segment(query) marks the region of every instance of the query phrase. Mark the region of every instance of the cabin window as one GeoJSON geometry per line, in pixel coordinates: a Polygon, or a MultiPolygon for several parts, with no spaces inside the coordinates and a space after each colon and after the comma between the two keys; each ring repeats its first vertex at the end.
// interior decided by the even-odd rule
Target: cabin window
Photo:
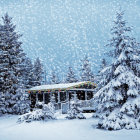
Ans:
{"type": "Polygon", "coordinates": [[[46,104],[48,104],[50,101],[50,96],[47,92],[45,95],[44,93],[45,103],[46,104]]]}
{"type": "Polygon", "coordinates": [[[54,93],[55,98],[55,102],[58,103],[58,94],[56,93],[54,93]]]}
{"type": "Polygon", "coordinates": [[[78,91],[76,92],[77,94],[77,98],[80,100],[85,100],[85,92],[83,91],[78,91]]]}
{"type": "Polygon", "coordinates": [[[89,100],[93,98],[93,93],[91,92],[87,92],[87,100],[89,100]]]}
{"type": "Polygon", "coordinates": [[[31,108],[34,108],[36,103],[36,94],[32,94],[30,95],[31,103],[31,108]]]}
{"type": "Polygon", "coordinates": [[[39,102],[43,102],[43,94],[38,94],[38,100],[39,102]]]}
{"type": "Polygon", "coordinates": [[[73,92],[69,92],[69,100],[72,100],[74,97],[73,93],[74,94],[73,92]]]}

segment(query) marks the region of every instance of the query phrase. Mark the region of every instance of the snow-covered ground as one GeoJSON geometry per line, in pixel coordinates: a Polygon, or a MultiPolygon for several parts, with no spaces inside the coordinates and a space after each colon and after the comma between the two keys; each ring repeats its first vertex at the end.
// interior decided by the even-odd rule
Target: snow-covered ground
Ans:
{"type": "Polygon", "coordinates": [[[139,140],[140,138],[140,131],[138,130],[129,130],[111,131],[107,131],[96,129],[95,126],[97,122],[97,120],[90,118],[89,119],[89,115],[88,115],[88,119],[84,120],[65,120],[64,121],[63,116],[59,116],[59,120],[52,121],[46,122],[38,122],[26,123],[22,123],[20,124],[16,123],[18,116],[6,116],[0,117],[0,140],[139,140]]]}

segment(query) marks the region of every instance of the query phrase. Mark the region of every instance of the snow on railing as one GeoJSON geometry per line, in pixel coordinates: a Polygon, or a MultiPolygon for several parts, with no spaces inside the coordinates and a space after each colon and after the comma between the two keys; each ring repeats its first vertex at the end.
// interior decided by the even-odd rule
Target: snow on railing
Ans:
{"type": "Polygon", "coordinates": [[[79,101],[79,105],[81,108],[85,107],[83,108],[89,107],[93,107],[93,103],[92,100],[81,100],[79,101]]]}

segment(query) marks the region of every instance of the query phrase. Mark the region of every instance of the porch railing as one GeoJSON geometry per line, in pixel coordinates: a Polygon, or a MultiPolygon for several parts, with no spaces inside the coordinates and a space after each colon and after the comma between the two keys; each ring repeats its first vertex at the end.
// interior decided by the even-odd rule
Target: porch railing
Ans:
{"type": "MultiPolygon", "coordinates": [[[[92,100],[80,100],[78,101],[79,107],[83,110],[92,110],[93,106],[93,104],[92,100]]],[[[67,113],[68,109],[69,111],[70,106],[70,102],[63,102],[55,104],[55,106],[56,110],[57,110],[61,109],[62,111],[62,113],[67,113]]]]}

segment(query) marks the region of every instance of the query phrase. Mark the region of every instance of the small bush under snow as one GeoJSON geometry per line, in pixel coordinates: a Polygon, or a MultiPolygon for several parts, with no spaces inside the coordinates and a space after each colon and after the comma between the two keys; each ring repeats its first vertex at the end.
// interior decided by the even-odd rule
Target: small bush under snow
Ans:
{"type": "Polygon", "coordinates": [[[137,119],[132,119],[134,118],[129,117],[126,115],[120,113],[114,114],[116,113],[113,113],[111,114],[107,117],[105,117],[101,120],[98,122],[98,128],[109,130],[113,130],[128,129],[140,129],[140,124],[139,124],[137,119]]]}
{"type": "Polygon", "coordinates": [[[26,122],[39,121],[43,120],[44,121],[52,120],[56,119],[54,115],[54,107],[52,103],[46,104],[39,103],[37,106],[37,108],[33,110],[33,111],[20,116],[18,119],[18,122],[26,122]]]}
{"type": "Polygon", "coordinates": [[[78,102],[72,101],[70,103],[70,108],[68,112],[68,114],[66,118],[69,119],[86,119],[86,118],[82,113],[82,111],[80,107],[79,106],[78,102]]]}

